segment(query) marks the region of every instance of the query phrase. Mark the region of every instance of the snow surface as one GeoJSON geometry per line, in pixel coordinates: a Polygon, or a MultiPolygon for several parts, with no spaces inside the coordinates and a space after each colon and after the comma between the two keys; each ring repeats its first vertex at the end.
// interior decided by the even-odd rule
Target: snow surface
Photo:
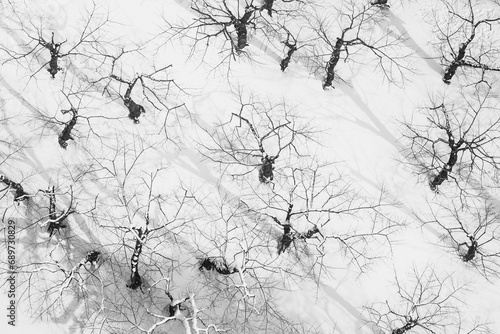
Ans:
{"type": "MultiPolygon", "coordinates": [[[[69,107],[60,87],[83,89],[87,85],[77,77],[88,72],[91,78],[95,61],[60,60],[65,71],[52,80],[44,68],[32,78],[28,77],[49,59],[45,52],[37,59],[6,63],[1,66],[0,89],[2,120],[0,140],[26,143],[25,147],[0,166],[0,172],[23,181],[26,192],[33,193],[54,184],[67,191],[71,185],[78,196],[78,211],[87,213],[69,219],[71,244],[49,240],[39,219],[45,209],[38,203],[11,205],[11,197],[1,199],[2,212],[25,229],[18,246],[18,257],[33,256],[44,262],[53,246],[55,257],[71,254],[71,263],[78,263],[90,245],[103,247],[109,254],[109,263],[119,258],[124,261],[108,281],[131,300],[141,292],[125,289],[131,250],[116,242],[124,237],[130,246],[134,239],[118,230],[104,230],[97,225],[143,226],[147,194],[145,184],[151,174],[160,168],[153,192],[164,195],[170,208],[176,208],[175,195],[182,196],[179,186],[192,190],[207,204],[206,210],[217,211],[217,204],[244,198],[253,186],[265,196],[271,194],[257,180],[256,171],[252,171],[250,181],[232,182],[219,167],[199,155],[200,143],[208,143],[207,134],[200,128],[211,129],[218,120],[225,121],[239,108],[233,92],[238,85],[243,94],[253,94],[261,100],[282,101],[299,116],[302,123],[310,122],[317,130],[318,142],[304,144],[303,150],[321,160],[333,161],[332,174],[340,170],[370,200],[376,199],[382,189],[386,190],[385,201],[395,203],[386,212],[402,226],[393,234],[384,258],[373,262],[364,273],[348,263],[334,246],[325,258],[335,268],[316,286],[309,281],[290,280],[287,285],[294,292],[282,293],[278,308],[289,317],[301,321],[323,333],[377,333],[375,327],[365,324],[368,316],[362,307],[396,300],[395,272],[401,281],[409,283],[413,269],[433,268],[442,277],[450,275],[458,282],[468,282],[468,290],[456,303],[467,321],[478,319],[488,322],[492,333],[500,333],[500,296],[498,278],[487,280],[472,267],[461,260],[436,228],[421,223],[430,219],[433,203],[446,201],[446,187],[453,187],[452,183],[443,185],[443,195],[430,191],[426,180],[405,164],[401,152],[404,147],[402,121],[416,116],[432,94],[455,95],[462,83],[458,79],[448,86],[441,81],[443,70],[436,50],[431,44],[433,27],[430,18],[439,7],[436,1],[391,1],[391,8],[383,11],[379,24],[406,36],[406,40],[398,47],[415,73],[406,72],[404,80],[396,83],[387,82],[365,52],[351,57],[358,62],[340,62],[337,69],[344,82],[334,82],[335,89],[322,90],[322,74],[311,75],[304,59],[295,58],[283,74],[278,64],[285,51],[277,37],[266,41],[262,31],[251,33],[248,54],[214,69],[222,55],[210,48],[201,64],[202,50],[189,57],[191,46],[188,39],[171,38],[166,23],[190,22],[194,15],[187,0],[148,1],[108,0],[97,5],[99,16],[108,13],[111,21],[101,32],[106,48],[116,54],[123,46],[129,51],[136,45],[144,45],[140,52],[122,60],[121,74],[149,73],[153,67],[172,65],[166,72],[183,91],[173,86],[165,101],[171,107],[183,102],[186,106],[171,111],[167,118],[165,108],[156,109],[143,99],[146,112],[135,126],[125,115],[126,110],[116,94],[112,97],[102,94],[103,82],[96,85],[98,91],[90,91],[78,101],[81,114],[89,119],[78,124],[76,138],[65,151],[58,146],[57,137],[62,125],[53,121],[65,122],[70,118],[59,111],[69,107]],[[125,166],[133,164],[134,154],[144,151],[127,186],[136,213],[116,204],[121,194],[116,182],[125,179],[125,166]],[[115,180],[102,170],[115,168],[110,159],[115,153],[119,168],[115,180]],[[100,194],[96,210],[91,213],[96,194],[100,194]]],[[[27,5],[16,1],[0,3],[5,14],[0,17],[0,38],[2,45],[19,45],[28,38],[19,31],[18,18],[13,15],[9,3],[13,4],[35,24],[37,15],[45,18],[47,33],[55,30],[57,39],[67,39],[70,46],[78,38],[86,10],[92,7],[90,1],[59,0],[27,5]]],[[[26,301],[19,302],[15,329],[8,325],[3,314],[0,323],[1,333],[75,333],[80,331],[78,317],[84,313],[79,297],[70,296],[65,311],[50,318],[32,316],[42,311],[44,291],[51,281],[29,283],[37,291],[31,305],[26,301]]],[[[169,255],[187,267],[196,265],[193,261],[201,249],[215,249],[198,230],[186,231],[173,231],[188,238],[179,241],[178,252],[169,255]]],[[[164,214],[155,206],[150,217],[156,225],[173,218],[173,211],[164,214]]],[[[207,222],[211,219],[193,209],[184,219],[207,222]]],[[[196,282],[179,283],[178,291],[197,291],[196,282]]],[[[188,280],[199,275],[186,270],[175,277],[188,280]]],[[[327,16],[337,1],[321,1],[327,16]]],[[[9,300],[2,289],[0,304],[3,311],[9,300]]],[[[68,194],[60,204],[63,208],[70,203],[68,194]]],[[[170,242],[172,237],[165,232],[159,236],[170,242]]],[[[496,189],[490,189],[493,201],[497,201],[496,189]]],[[[278,160],[276,170],[287,167],[278,160]]],[[[127,87],[114,85],[123,94],[127,87]]],[[[112,270],[113,265],[99,269],[112,270]]],[[[492,91],[499,94],[497,84],[492,91]]]]}

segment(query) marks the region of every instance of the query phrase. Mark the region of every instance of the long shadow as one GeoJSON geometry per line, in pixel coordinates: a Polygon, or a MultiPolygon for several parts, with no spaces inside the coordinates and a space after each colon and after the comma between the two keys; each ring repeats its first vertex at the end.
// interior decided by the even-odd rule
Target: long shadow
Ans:
{"type": "Polygon", "coordinates": [[[432,57],[424,50],[423,50],[417,42],[413,39],[404,26],[404,22],[400,18],[395,16],[391,11],[388,16],[392,25],[397,28],[401,36],[403,36],[403,41],[404,45],[411,49],[415,51],[416,54],[424,60],[431,69],[441,75],[443,70],[441,65],[432,57]]]}
{"type": "Polygon", "coordinates": [[[364,126],[369,129],[377,135],[384,139],[399,150],[401,150],[402,146],[397,139],[378,118],[369,107],[363,100],[356,90],[348,86],[344,85],[339,85],[339,89],[346,95],[350,97],[353,102],[358,106],[360,110],[364,112],[375,126],[376,128],[364,126]]]}
{"type": "Polygon", "coordinates": [[[357,324],[356,333],[361,333],[361,328],[365,327],[370,329],[374,333],[379,333],[379,329],[373,325],[369,325],[368,319],[364,317],[362,313],[345,298],[339,294],[337,290],[327,285],[322,285],[321,287],[328,297],[336,301],[340,305],[356,320],[355,325],[357,324]]]}

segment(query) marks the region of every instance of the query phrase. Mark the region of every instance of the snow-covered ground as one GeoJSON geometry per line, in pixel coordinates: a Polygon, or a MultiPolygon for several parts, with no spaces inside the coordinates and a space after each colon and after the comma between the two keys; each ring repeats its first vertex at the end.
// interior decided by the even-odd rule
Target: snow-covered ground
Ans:
{"type": "MultiPolygon", "coordinates": [[[[297,12],[255,13],[257,30],[248,25],[249,43],[233,60],[224,33],[193,46],[193,30],[178,35],[176,27],[189,25],[196,16],[188,0],[99,2],[63,0],[31,3],[3,0],[0,19],[0,173],[23,185],[25,191],[36,196],[14,205],[12,192],[0,192],[0,205],[5,236],[9,219],[16,223],[17,303],[16,327],[9,326],[5,315],[0,322],[1,333],[47,332],[146,332],[158,323],[155,333],[221,329],[236,332],[387,333],[404,323],[389,314],[390,323],[376,322],[368,307],[384,312],[390,306],[406,314],[416,315],[398,296],[398,286],[412,293],[451,295],[436,308],[421,306],[420,319],[434,314],[427,323],[406,333],[485,333],[473,323],[487,323],[491,333],[500,333],[500,297],[498,276],[481,274],[481,262],[463,262],[445,230],[430,221],[455,222],[447,210],[465,202],[480,213],[482,203],[488,203],[493,223],[487,231],[493,240],[499,239],[498,188],[495,182],[467,180],[468,193],[461,197],[453,180],[445,181],[437,194],[429,189],[428,178],[405,157],[410,142],[404,138],[406,121],[424,125],[434,98],[444,96],[450,104],[460,105],[479,85],[468,85],[469,73],[459,70],[449,86],[444,83],[434,18],[447,16],[447,8],[439,1],[390,1],[391,8],[371,7],[374,17],[362,37],[392,41],[386,52],[404,68],[382,67],[369,49],[363,48],[338,62],[334,87],[322,88],[325,67],[331,52],[313,31],[315,15],[326,18],[325,29],[333,41],[345,26],[338,10],[347,7],[339,1],[275,2],[275,8],[295,8],[297,12]],[[291,120],[296,134],[283,127],[262,146],[272,156],[293,139],[293,145],[283,149],[276,161],[273,183],[258,182],[259,157],[236,158],[217,149],[218,143],[227,150],[229,137],[234,147],[259,153],[256,139],[243,118],[250,120],[262,137],[272,120],[275,128],[291,120]],[[315,223],[320,227],[321,237],[295,241],[282,255],[276,252],[290,202],[298,219],[289,221],[298,232],[307,232],[315,223]],[[138,261],[144,292],[126,287],[138,231],[130,228],[146,228],[147,214],[150,232],[138,261]],[[37,28],[48,42],[55,31],[55,42],[63,42],[61,52],[74,52],[58,60],[62,69],[53,80],[45,69],[51,53],[37,45],[37,28]],[[41,191],[55,185],[58,210],[75,209],[59,232],[47,234],[49,199],[41,191]],[[142,73],[146,89],[135,88],[131,98],[147,110],[134,125],[122,100],[128,86],[110,74],[129,82],[142,73]],[[200,257],[222,256],[239,271],[226,276],[198,270],[200,257]],[[176,317],[190,324],[186,329],[178,319],[159,324],[168,314],[168,291],[176,300],[192,296],[200,310],[198,315],[189,298],[176,317]],[[300,47],[283,73],[278,64],[286,54],[284,24],[297,38],[300,47]],[[72,115],[60,113],[73,107],[78,109],[78,120],[66,149],[60,148],[57,138],[72,115]],[[77,266],[91,249],[102,252],[99,264],[77,266]],[[423,275],[419,285],[414,283],[419,274],[423,275]]],[[[494,17],[500,10],[494,1],[480,1],[476,14],[494,17]]],[[[494,73],[487,73],[492,100],[498,99],[499,90],[494,73]]],[[[7,236],[1,255],[2,285],[7,277],[7,236]]],[[[479,32],[494,41],[500,30],[495,21],[489,30],[479,32]]],[[[7,313],[9,287],[3,285],[0,306],[7,313]]],[[[484,245],[489,253],[500,252],[500,241],[484,245]]],[[[244,1],[228,0],[229,8],[245,8],[244,1]]],[[[500,273],[500,257],[486,264],[500,273]]],[[[368,3],[352,0],[358,8],[368,3]]]]}

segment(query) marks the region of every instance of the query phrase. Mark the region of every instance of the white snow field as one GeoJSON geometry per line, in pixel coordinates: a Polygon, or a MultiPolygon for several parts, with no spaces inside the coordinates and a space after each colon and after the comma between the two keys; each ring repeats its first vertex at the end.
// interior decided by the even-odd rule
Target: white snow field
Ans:
{"type": "Polygon", "coordinates": [[[0,259],[0,333],[393,333],[500,333],[500,198],[498,173],[500,124],[499,120],[500,4],[493,0],[393,0],[382,6],[362,0],[181,0],[35,1],[1,0],[0,9],[0,206],[2,235],[0,259]],[[292,56],[283,72],[279,66],[288,53],[292,56]]]}

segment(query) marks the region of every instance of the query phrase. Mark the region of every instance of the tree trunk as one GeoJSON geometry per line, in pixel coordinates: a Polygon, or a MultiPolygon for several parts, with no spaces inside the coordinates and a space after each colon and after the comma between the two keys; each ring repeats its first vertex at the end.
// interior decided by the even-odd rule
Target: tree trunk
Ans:
{"type": "Polygon", "coordinates": [[[74,139],[71,134],[71,132],[76,124],[77,122],[77,112],[76,110],[72,108],[71,111],[73,112],[73,116],[71,120],[67,123],[58,138],[58,142],[61,147],[65,149],[66,149],[68,140],[74,140],[74,139]]]}
{"type": "Polygon", "coordinates": [[[446,68],[443,78],[443,81],[448,84],[449,84],[451,80],[455,74],[458,67],[462,64],[462,60],[464,59],[467,45],[468,44],[465,43],[461,44],[457,55],[453,60],[451,64],[446,68]]]}
{"type": "Polygon", "coordinates": [[[342,39],[338,38],[337,39],[337,40],[330,58],[327,64],[326,71],[326,76],[323,85],[323,89],[332,85],[335,75],[334,71],[340,58],[341,49],[344,43],[342,39]]]}
{"type": "Polygon", "coordinates": [[[142,251],[143,241],[143,234],[141,228],[138,231],[138,238],[135,245],[134,251],[131,258],[131,274],[130,279],[126,286],[134,290],[142,285],[142,280],[138,272],[139,257],[142,251]]]}
{"type": "Polygon", "coordinates": [[[273,180],[273,174],[275,159],[270,157],[266,155],[267,156],[262,159],[262,164],[259,169],[259,181],[262,183],[267,183],[273,180]]]}
{"type": "Polygon", "coordinates": [[[243,48],[247,46],[247,29],[246,25],[241,21],[243,20],[237,20],[234,24],[237,34],[237,50],[239,51],[243,49],[243,48]]]}
{"type": "Polygon", "coordinates": [[[51,55],[51,58],[49,64],[49,68],[46,70],[51,74],[52,78],[55,78],[55,76],[58,72],[60,69],[58,66],[58,56],[56,55],[51,55]]]}
{"type": "Polygon", "coordinates": [[[457,147],[452,148],[447,164],[445,164],[441,170],[438,175],[437,174],[431,182],[430,181],[430,186],[431,190],[435,191],[437,188],[437,186],[441,185],[444,181],[448,179],[448,175],[452,170],[457,161],[458,157],[458,149],[459,145],[455,146],[457,147]]]}
{"type": "Polygon", "coordinates": [[[289,48],[288,53],[287,51],[287,56],[281,61],[280,66],[282,71],[284,72],[284,71],[288,66],[290,61],[293,54],[297,49],[296,45],[286,44],[289,48]]]}

